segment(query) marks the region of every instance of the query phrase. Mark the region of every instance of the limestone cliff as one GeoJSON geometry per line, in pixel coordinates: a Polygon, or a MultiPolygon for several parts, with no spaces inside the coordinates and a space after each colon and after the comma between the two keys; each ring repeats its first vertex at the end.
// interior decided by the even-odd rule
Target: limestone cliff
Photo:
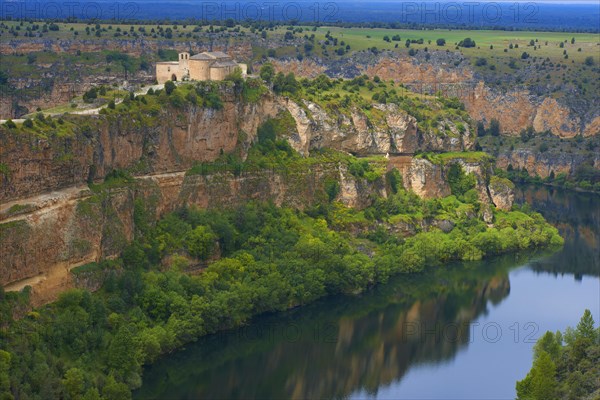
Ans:
{"type": "Polygon", "coordinates": [[[424,131],[418,128],[417,119],[394,104],[374,104],[370,113],[355,107],[348,113],[327,111],[317,104],[306,100],[301,105],[287,99],[284,104],[295,120],[298,130],[298,135],[289,139],[294,148],[302,154],[307,154],[311,148],[333,148],[359,155],[364,154],[375,154],[397,153],[414,154],[417,150],[434,151],[463,151],[473,148],[474,136],[467,122],[460,119],[439,121],[439,131],[448,133],[439,134],[431,130],[424,131]],[[457,127],[460,122],[464,128],[463,132],[457,127]]]}
{"type": "MultiPolygon", "coordinates": [[[[516,149],[503,151],[497,156],[496,166],[505,170],[510,169],[521,170],[525,169],[533,177],[538,176],[543,179],[547,178],[552,174],[556,175],[563,174],[567,176],[572,175],[577,169],[581,165],[586,161],[586,156],[574,153],[543,153],[530,149],[516,149]]],[[[599,169],[600,165],[594,167],[599,169]]]]}
{"type": "MultiPolygon", "coordinates": [[[[337,181],[340,188],[335,199],[351,207],[364,208],[370,205],[374,197],[387,195],[384,179],[370,180],[353,176],[344,165],[336,162],[307,166],[303,171],[282,171],[263,169],[238,173],[226,172],[203,174],[185,173],[198,161],[215,161],[221,154],[246,150],[256,140],[258,128],[265,120],[290,112],[296,131],[287,139],[300,152],[305,155],[311,150],[327,147],[359,154],[411,153],[418,149],[440,150],[463,150],[472,145],[470,130],[459,131],[453,121],[442,120],[444,136],[433,132],[421,132],[414,117],[392,105],[375,105],[369,114],[361,109],[335,113],[311,102],[298,103],[266,93],[260,100],[250,103],[242,100],[228,83],[223,83],[221,95],[224,106],[219,110],[188,105],[178,108],[166,106],[152,116],[131,112],[92,116],[63,117],[75,131],[69,134],[26,133],[22,130],[0,127],[0,189],[0,283],[10,290],[17,290],[27,285],[32,285],[35,304],[44,304],[73,283],[70,270],[81,265],[118,255],[135,234],[135,212],[142,204],[154,219],[181,206],[217,207],[232,206],[251,200],[271,201],[300,209],[328,199],[325,183],[337,181]],[[136,178],[132,181],[100,184],[115,169],[127,170],[136,178]]],[[[426,198],[449,195],[449,188],[445,180],[446,166],[408,155],[402,167],[393,154],[389,162],[403,172],[406,187],[426,198]]],[[[465,170],[476,175],[481,200],[486,204],[492,204],[487,188],[488,165],[457,158],[465,170]]]]}
{"type": "Polygon", "coordinates": [[[466,174],[474,175],[476,184],[475,186],[482,204],[487,205],[495,205],[498,209],[511,210],[514,200],[514,186],[510,181],[498,178],[493,175],[491,158],[483,158],[479,160],[474,160],[457,154],[456,156],[447,158],[442,161],[436,160],[432,161],[421,157],[409,157],[403,156],[390,158],[389,168],[395,168],[402,173],[404,187],[409,190],[424,198],[438,198],[448,196],[452,193],[447,177],[449,167],[454,164],[458,164],[466,174]]]}
{"type": "Polygon", "coordinates": [[[0,200],[6,201],[103,179],[113,169],[127,169],[135,175],[154,174],[183,171],[200,161],[215,161],[221,154],[232,152],[237,146],[248,148],[255,139],[258,125],[282,112],[289,112],[296,124],[297,133],[288,138],[293,147],[303,155],[308,155],[309,149],[332,148],[360,155],[369,154],[404,153],[411,154],[418,150],[435,151],[463,151],[472,148],[474,136],[468,122],[459,118],[438,120],[436,129],[420,130],[413,116],[393,104],[379,104],[367,111],[354,107],[348,112],[326,110],[317,104],[306,101],[300,103],[268,93],[255,103],[242,102],[229,84],[222,84],[223,107],[219,110],[188,105],[182,109],[166,108],[158,110],[153,117],[138,114],[126,115],[70,116],[68,120],[76,126],[72,135],[45,135],[27,134],[0,127],[0,158],[8,171],[0,174],[0,200]]]}
{"type": "Polygon", "coordinates": [[[197,161],[214,161],[222,152],[230,152],[237,146],[240,132],[246,132],[244,146],[254,140],[258,126],[267,119],[275,116],[280,109],[271,96],[264,97],[260,102],[251,104],[238,101],[232,91],[224,88],[222,95],[224,99],[222,110],[216,110],[190,106],[185,110],[162,109],[154,119],[146,120],[140,115],[110,117],[104,116],[69,116],[77,126],[72,136],[40,135],[23,134],[0,128],[0,158],[7,167],[8,173],[0,174],[0,201],[19,198],[102,179],[113,169],[128,169],[137,174],[163,173],[187,170],[197,161]]]}
{"type": "Polygon", "coordinates": [[[71,270],[84,264],[117,256],[133,237],[136,228],[134,214],[137,207],[142,207],[155,219],[181,206],[196,206],[204,208],[236,206],[251,200],[266,201],[301,209],[318,202],[328,201],[323,182],[337,179],[344,189],[338,194],[338,200],[348,206],[363,208],[369,205],[373,195],[385,196],[385,186],[382,180],[373,183],[353,177],[340,165],[324,165],[294,174],[278,173],[268,170],[246,173],[236,176],[228,172],[205,175],[187,175],[183,173],[173,173],[140,177],[133,182],[117,187],[93,191],[85,187],[71,188],[5,204],[0,207],[0,284],[7,290],[18,290],[28,285],[33,286],[32,299],[35,304],[42,304],[54,299],[58,293],[73,285],[71,270]],[[19,210],[19,205],[27,208],[19,210]]]}
{"type": "Polygon", "coordinates": [[[427,59],[423,54],[416,57],[401,56],[393,52],[383,52],[375,56],[369,52],[358,52],[346,59],[328,62],[313,59],[278,61],[274,63],[277,69],[285,72],[292,71],[302,76],[313,77],[323,72],[333,77],[352,78],[361,74],[365,74],[399,82],[416,92],[432,94],[439,92],[448,96],[455,96],[465,103],[466,108],[473,120],[484,121],[487,125],[493,119],[498,119],[504,134],[517,135],[525,128],[532,126],[539,132],[549,131],[555,135],[566,138],[571,138],[577,135],[591,136],[600,134],[600,114],[592,103],[580,110],[575,110],[563,101],[559,101],[552,97],[552,93],[542,94],[535,94],[516,85],[514,89],[503,92],[493,88],[480,76],[476,74],[468,61],[457,52],[430,51],[427,59]]]}

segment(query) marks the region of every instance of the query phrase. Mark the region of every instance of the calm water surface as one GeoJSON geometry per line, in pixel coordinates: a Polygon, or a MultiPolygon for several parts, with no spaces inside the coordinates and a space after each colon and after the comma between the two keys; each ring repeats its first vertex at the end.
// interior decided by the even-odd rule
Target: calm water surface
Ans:
{"type": "Polygon", "coordinates": [[[246,328],[207,337],[147,369],[144,376],[144,385],[134,396],[140,399],[251,399],[313,398],[446,399],[509,399],[515,396],[515,382],[526,374],[530,367],[533,343],[547,330],[562,330],[577,323],[585,308],[589,308],[598,321],[600,316],[600,197],[545,188],[524,188],[517,194],[517,202],[527,202],[558,227],[566,241],[564,248],[556,254],[512,255],[484,262],[459,264],[418,276],[399,277],[361,296],[332,298],[290,312],[262,317],[246,328]]]}

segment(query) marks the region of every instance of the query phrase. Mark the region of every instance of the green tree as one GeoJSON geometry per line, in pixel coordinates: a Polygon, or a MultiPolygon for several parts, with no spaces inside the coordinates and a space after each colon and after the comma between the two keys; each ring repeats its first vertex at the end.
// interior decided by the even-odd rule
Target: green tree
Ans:
{"type": "Polygon", "coordinates": [[[10,395],[10,379],[9,374],[11,362],[12,356],[11,358],[11,353],[0,349],[0,397],[3,398],[10,395]]]}
{"type": "Polygon", "coordinates": [[[475,47],[476,45],[475,41],[470,38],[465,38],[465,39],[459,42],[458,45],[459,47],[470,48],[475,47]]]}
{"type": "Polygon", "coordinates": [[[596,341],[596,331],[594,327],[594,320],[592,315],[589,309],[586,309],[576,328],[576,338],[582,338],[591,340],[592,342],[596,341]]]}
{"type": "Polygon", "coordinates": [[[129,378],[139,367],[137,359],[138,354],[136,345],[130,328],[126,326],[122,326],[112,338],[107,351],[107,363],[109,368],[116,376],[125,379],[129,378]]]}
{"type": "Polygon", "coordinates": [[[236,67],[233,72],[226,77],[225,80],[233,82],[235,87],[238,92],[242,90],[244,86],[244,82],[243,73],[241,69],[242,68],[236,67]]]}
{"type": "Polygon", "coordinates": [[[290,72],[286,76],[280,71],[275,77],[273,84],[273,90],[279,94],[284,93],[295,94],[298,89],[298,82],[297,82],[294,74],[290,72]]]}
{"type": "Polygon", "coordinates": [[[82,398],[82,400],[102,400],[102,399],[97,388],[93,387],[93,388],[88,389],[85,394],[82,398]]]}
{"type": "Polygon", "coordinates": [[[217,237],[208,226],[198,226],[186,235],[185,240],[185,245],[187,250],[192,256],[205,261],[212,253],[217,237]]]}
{"type": "Polygon", "coordinates": [[[16,128],[16,124],[10,119],[9,119],[3,124],[6,128],[10,129],[14,129],[16,128]]]}
{"type": "Polygon", "coordinates": [[[81,395],[84,389],[85,382],[83,373],[80,369],[76,368],[70,368],[66,373],[62,383],[71,399],[78,399],[81,395]]]}
{"type": "Polygon", "coordinates": [[[108,378],[102,392],[104,398],[114,400],[131,400],[131,393],[127,385],[121,382],[117,382],[111,374],[108,378]]]}
{"type": "Polygon", "coordinates": [[[474,188],[476,183],[475,177],[472,174],[466,175],[461,165],[457,163],[453,163],[449,168],[447,174],[447,181],[451,189],[452,194],[458,197],[464,195],[468,191],[474,188]]]}
{"type": "Polygon", "coordinates": [[[260,76],[265,82],[270,83],[272,82],[275,75],[275,70],[272,64],[268,63],[262,66],[260,70],[260,76]]]}
{"type": "Polygon", "coordinates": [[[554,361],[558,360],[560,354],[562,343],[558,340],[557,336],[548,330],[543,337],[539,339],[534,348],[534,359],[537,359],[544,352],[550,355],[551,359],[554,361]]]}
{"type": "Polygon", "coordinates": [[[33,122],[30,118],[27,118],[23,123],[23,127],[28,128],[30,129],[34,127],[33,122]]]}
{"type": "Polygon", "coordinates": [[[478,121],[477,124],[477,135],[480,137],[482,137],[486,135],[487,131],[486,131],[484,123],[482,121],[478,121]]]}
{"type": "Polygon", "coordinates": [[[493,119],[490,121],[489,132],[492,136],[499,136],[500,134],[500,124],[498,120],[497,119],[493,119]]]}
{"type": "Polygon", "coordinates": [[[532,369],[522,381],[517,382],[517,400],[550,400],[557,399],[557,394],[558,384],[556,380],[556,366],[547,352],[541,351],[538,357],[534,362],[532,369]]]}
{"type": "Polygon", "coordinates": [[[165,91],[167,95],[171,95],[176,88],[176,84],[169,80],[167,81],[166,81],[164,85],[165,91]]]}
{"type": "Polygon", "coordinates": [[[436,41],[437,46],[445,46],[446,42],[446,40],[442,38],[438,39],[436,41]]]}
{"type": "Polygon", "coordinates": [[[97,88],[92,88],[83,94],[83,98],[84,102],[88,103],[92,103],[96,98],[97,100],[98,92],[97,88]]]}

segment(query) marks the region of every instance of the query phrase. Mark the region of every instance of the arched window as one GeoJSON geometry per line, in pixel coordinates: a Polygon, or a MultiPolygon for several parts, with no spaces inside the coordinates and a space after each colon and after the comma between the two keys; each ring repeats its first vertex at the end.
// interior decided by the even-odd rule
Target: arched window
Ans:
{"type": "Polygon", "coordinates": [[[172,74],[171,79],[171,81],[177,81],[177,77],[176,74],[172,74]]]}

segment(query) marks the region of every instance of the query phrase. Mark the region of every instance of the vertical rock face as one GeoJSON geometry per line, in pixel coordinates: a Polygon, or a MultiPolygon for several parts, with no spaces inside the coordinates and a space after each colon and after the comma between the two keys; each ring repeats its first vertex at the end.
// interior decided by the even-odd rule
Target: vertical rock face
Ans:
{"type": "Polygon", "coordinates": [[[403,174],[405,189],[414,191],[419,197],[428,198],[432,198],[449,196],[451,193],[450,188],[445,180],[442,166],[434,164],[427,160],[416,158],[412,160],[408,170],[403,174]]]}
{"type": "Polygon", "coordinates": [[[472,174],[476,180],[476,188],[480,201],[485,205],[494,205],[501,210],[511,210],[514,200],[514,185],[508,180],[493,176],[487,161],[478,162],[468,161],[458,157],[443,163],[433,163],[427,159],[407,157],[391,157],[389,168],[396,168],[402,174],[404,187],[413,191],[422,198],[438,198],[448,196],[452,193],[446,177],[448,169],[452,164],[459,164],[466,174],[472,174]]]}
{"type": "Polygon", "coordinates": [[[230,172],[206,176],[175,173],[142,177],[126,186],[95,193],[84,187],[75,190],[69,189],[24,200],[30,206],[27,212],[13,215],[12,204],[3,205],[0,209],[0,283],[7,290],[19,290],[28,285],[33,287],[32,298],[35,305],[46,303],[73,284],[71,270],[81,265],[118,255],[133,237],[135,232],[134,211],[136,202],[143,205],[155,219],[181,206],[196,206],[204,208],[237,206],[251,200],[272,201],[276,204],[302,209],[310,205],[328,200],[324,185],[329,180],[338,180],[341,190],[336,199],[348,206],[363,208],[370,205],[373,194],[386,195],[383,179],[372,183],[353,177],[344,167],[334,165],[312,167],[300,174],[287,175],[266,170],[234,176],[230,172]]]}
{"type": "Polygon", "coordinates": [[[197,161],[214,161],[223,152],[232,152],[240,140],[240,132],[245,132],[242,145],[246,147],[254,140],[258,126],[267,119],[275,116],[281,108],[273,102],[273,97],[266,96],[257,104],[247,104],[236,100],[233,93],[224,91],[224,108],[220,110],[207,109],[190,106],[184,111],[163,110],[156,123],[146,123],[129,116],[114,117],[102,116],[71,117],[80,129],[71,137],[44,137],[12,132],[0,126],[0,158],[10,171],[6,174],[0,174],[0,201],[27,197],[47,191],[83,184],[90,179],[101,180],[113,169],[125,169],[138,170],[142,173],[164,173],[188,169],[197,161]]]}
{"type": "Polygon", "coordinates": [[[320,64],[312,60],[277,62],[276,69],[286,72],[292,70],[301,76],[314,77],[321,73],[326,73],[330,76],[352,78],[362,74],[379,77],[385,80],[392,80],[401,83],[419,93],[435,93],[439,91],[446,95],[459,97],[464,103],[472,119],[488,123],[493,119],[499,120],[503,133],[518,135],[522,129],[532,126],[539,132],[549,131],[558,137],[571,138],[579,134],[591,136],[600,134],[600,115],[593,105],[587,106],[588,110],[575,110],[551,97],[551,93],[544,95],[536,95],[527,90],[518,88],[504,92],[492,88],[479,78],[462,55],[443,51],[429,51],[430,60],[418,57],[404,57],[391,52],[383,52],[376,57],[369,52],[359,52],[347,59],[332,62],[328,65],[320,64]]]}
{"type": "Polygon", "coordinates": [[[577,168],[586,161],[586,156],[573,153],[541,153],[527,149],[516,149],[516,150],[503,152],[497,157],[496,166],[505,170],[510,166],[514,169],[519,170],[526,169],[531,176],[538,176],[544,179],[548,177],[553,173],[555,175],[562,174],[569,175],[575,172],[577,168]]]}
{"type": "Polygon", "coordinates": [[[317,104],[305,100],[301,105],[288,100],[282,100],[282,105],[290,112],[296,123],[299,136],[290,138],[290,142],[295,149],[305,155],[312,148],[333,148],[359,155],[366,154],[406,153],[411,154],[418,150],[433,151],[462,151],[472,148],[474,138],[467,121],[458,120],[454,121],[444,120],[438,122],[438,134],[432,130],[424,131],[419,130],[416,119],[394,104],[374,104],[370,117],[362,109],[354,108],[347,113],[327,111],[317,104]],[[462,125],[462,131],[458,128],[458,124],[462,125]]]}
{"type": "Polygon", "coordinates": [[[514,190],[515,186],[510,180],[497,177],[498,176],[492,176],[488,187],[492,202],[493,202],[496,207],[502,210],[508,211],[511,209],[514,202],[515,194],[514,190]]]}
{"type": "Polygon", "coordinates": [[[586,138],[587,137],[598,135],[600,135],[600,116],[598,116],[593,119],[590,123],[586,125],[583,134],[586,138]]]}
{"type": "Polygon", "coordinates": [[[575,136],[579,133],[580,122],[579,118],[572,116],[569,109],[561,105],[554,98],[545,98],[537,108],[532,125],[536,132],[540,132],[549,131],[560,137],[570,138],[575,136]]]}

